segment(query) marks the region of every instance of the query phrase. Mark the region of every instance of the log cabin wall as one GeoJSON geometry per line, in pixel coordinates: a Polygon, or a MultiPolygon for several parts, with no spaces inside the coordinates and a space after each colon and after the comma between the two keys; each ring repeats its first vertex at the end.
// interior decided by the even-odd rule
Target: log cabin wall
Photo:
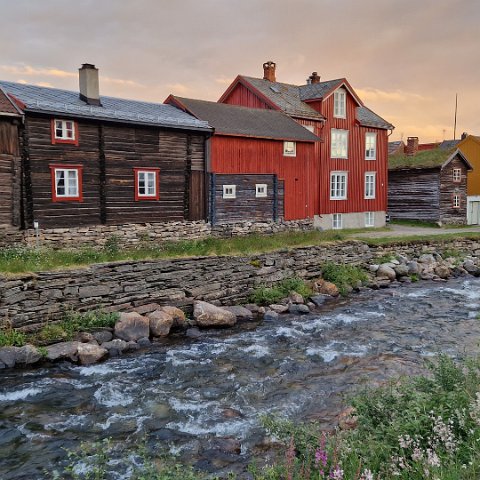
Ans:
{"type": "Polygon", "coordinates": [[[442,169],[440,176],[440,221],[445,224],[467,224],[467,169],[465,164],[460,158],[456,157],[442,169]],[[454,169],[461,169],[461,176],[459,182],[453,181],[453,173],[454,169]],[[458,208],[453,207],[453,199],[454,195],[459,195],[460,204],[458,208]]]}
{"type": "Polygon", "coordinates": [[[439,208],[440,198],[439,168],[418,170],[410,169],[389,171],[388,188],[388,212],[393,220],[398,219],[414,219],[426,221],[436,222],[440,220],[440,212],[439,208]]]}
{"type": "Polygon", "coordinates": [[[271,222],[283,219],[283,211],[284,189],[283,182],[278,182],[276,175],[259,174],[255,175],[229,174],[211,174],[211,205],[210,220],[213,225],[241,222],[271,222]],[[224,185],[235,186],[235,198],[225,198],[224,193],[224,185]],[[266,197],[256,197],[256,184],[266,185],[266,197]]]}
{"type": "Polygon", "coordinates": [[[0,117],[0,225],[16,226],[20,226],[21,222],[21,178],[20,149],[18,133],[19,126],[18,125],[19,120],[14,120],[0,117]]]}

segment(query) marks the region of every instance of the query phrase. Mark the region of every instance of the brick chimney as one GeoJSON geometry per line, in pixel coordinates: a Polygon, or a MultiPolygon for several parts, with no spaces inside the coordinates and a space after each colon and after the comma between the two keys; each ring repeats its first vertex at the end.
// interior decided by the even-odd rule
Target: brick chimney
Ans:
{"type": "Polygon", "coordinates": [[[94,105],[101,106],[100,98],[99,93],[99,78],[98,69],[92,64],[84,63],[79,70],[80,99],[90,105],[94,105]]]}
{"type": "Polygon", "coordinates": [[[309,81],[308,83],[312,84],[316,84],[320,83],[320,77],[317,72],[312,72],[312,73],[309,77],[309,81]]]}
{"type": "Polygon", "coordinates": [[[276,80],[275,72],[276,68],[276,64],[272,61],[268,61],[263,64],[264,73],[264,77],[262,78],[271,82],[275,82],[276,80]]]}
{"type": "Polygon", "coordinates": [[[413,156],[417,153],[418,149],[418,145],[419,141],[418,137],[408,137],[407,139],[407,143],[406,147],[405,152],[407,156],[413,156]]]}

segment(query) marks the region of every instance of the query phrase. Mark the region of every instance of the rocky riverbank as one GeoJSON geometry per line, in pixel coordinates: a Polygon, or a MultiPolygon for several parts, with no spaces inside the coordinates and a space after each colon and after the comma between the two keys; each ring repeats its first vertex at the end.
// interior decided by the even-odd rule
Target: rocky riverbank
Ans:
{"type": "MultiPolygon", "coordinates": [[[[203,301],[194,301],[192,318],[187,318],[184,311],[174,306],[162,306],[155,302],[143,305],[132,311],[120,313],[119,319],[113,328],[102,328],[95,331],[78,333],[73,340],[40,347],[29,344],[20,347],[14,346],[0,348],[0,369],[44,364],[65,360],[87,366],[109,357],[122,355],[129,352],[148,349],[152,344],[174,333],[179,333],[191,338],[201,336],[201,329],[214,328],[229,328],[242,321],[280,320],[281,314],[291,314],[300,315],[313,313],[326,302],[340,294],[336,285],[321,278],[308,282],[313,293],[306,298],[293,290],[277,303],[265,305],[252,304],[229,306],[219,306],[203,301]]],[[[366,280],[349,286],[348,291],[352,292],[364,288],[386,288],[404,283],[426,280],[444,282],[452,276],[469,275],[480,276],[480,256],[465,256],[456,251],[446,251],[442,254],[434,252],[414,256],[388,254],[365,263],[362,267],[367,273],[366,280]]]]}

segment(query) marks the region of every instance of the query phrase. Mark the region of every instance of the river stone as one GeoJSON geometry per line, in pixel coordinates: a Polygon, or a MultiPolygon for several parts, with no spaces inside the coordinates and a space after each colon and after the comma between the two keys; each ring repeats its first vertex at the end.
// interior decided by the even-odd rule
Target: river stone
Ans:
{"type": "Polygon", "coordinates": [[[379,265],[377,264],[371,264],[373,265],[369,265],[369,267],[368,267],[370,272],[375,273],[378,271],[379,265]]]}
{"type": "Polygon", "coordinates": [[[308,306],[301,304],[291,304],[288,309],[289,313],[294,314],[305,314],[310,313],[310,308],[309,310],[308,306]]]}
{"type": "Polygon", "coordinates": [[[294,291],[291,291],[289,294],[288,299],[291,303],[298,304],[302,304],[304,303],[304,299],[302,295],[294,291]]]}
{"type": "Polygon", "coordinates": [[[339,291],[337,287],[334,283],[326,281],[327,280],[320,279],[315,283],[316,287],[316,291],[321,294],[324,294],[329,295],[335,297],[339,295],[339,291]]]}
{"type": "Polygon", "coordinates": [[[151,343],[149,339],[150,338],[144,337],[137,340],[137,344],[142,348],[150,347],[151,343]]]}
{"type": "Polygon", "coordinates": [[[409,270],[407,266],[403,264],[398,264],[400,265],[397,265],[393,268],[396,273],[397,276],[400,277],[406,276],[409,274],[409,270]]]}
{"type": "Polygon", "coordinates": [[[396,278],[396,273],[394,269],[390,266],[386,264],[383,264],[379,266],[379,268],[376,274],[377,278],[382,279],[387,279],[391,281],[395,280],[396,278]]]}
{"type": "Polygon", "coordinates": [[[115,336],[126,341],[137,341],[139,338],[148,337],[150,332],[149,319],[135,312],[120,313],[120,320],[116,323],[114,333],[115,331],[115,336]]]}
{"type": "Polygon", "coordinates": [[[420,263],[424,263],[429,264],[435,263],[435,259],[433,255],[431,254],[423,254],[418,258],[418,262],[420,263]]]}
{"type": "Polygon", "coordinates": [[[115,339],[110,341],[104,342],[101,346],[109,351],[110,355],[115,356],[122,353],[128,349],[129,348],[128,343],[123,340],[119,339],[115,339]]]}
{"type": "Polygon", "coordinates": [[[203,301],[194,301],[194,318],[200,327],[214,327],[233,326],[236,322],[236,316],[232,312],[203,301]]]}
{"type": "Polygon", "coordinates": [[[93,335],[96,341],[100,344],[102,344],[111,341],[113,337],[113,335],[110,331],[106,330],[99,330],[101,331],[94,332],[93,335]]]}
{"type": "Polygon", "coordinates": [[[108,353],[107,349],[101,346],[91,343],[79,343],[77,352],[79,360],[82,365],[89,365],[97,362],[107,355],[108,353]]]}
{"type": "Polygon", "coordinates": [[[269,305],[270,310],[271,310],[279,314],[284,313],[288,311],[288,306],[286,305],[276,304],[273,304],[269,305]]]}
{"type": "Polygon", "coordinates": [[[77,361],[78,359],[77,353],[80,343],[76,341],[70,341],[68,342],[63,342],[47,346],[47,359],[53,361],[57,360],[66,359],[73,361],[77,361]]]}
{"type": "Polygon", "coordinates": [[[18,347],[3,347],[1,348],[0,349],[0,362],[4,363],[8,368],[11,368],[15,366],[17,351],[18,347]]]}
{"type": "Polygon", "coordinates": [[[257,314],[259,309],[259,306],[255,304],[247,304],[243,307],[249,310],[254,314],[257,314]]]}
{"type": "Polygon", "coordinates": [[[441,264],[437,266],[434,271],[436,275],[442,279],[446,279],[449,278],[451,273],[449,268],[445,265],[441,264]]]}
{"type": "Polygon", "coordinates": [[[201,331],[196,327],[192,327],[188,329],[187,329],[185,333],[185,336],[189,338],[198,338],[202,336],[203,335],[201,331]]]}
{"type": "Polygon", "coordinates": [[[80,332],[75,336],[74,340],[79,342],[82,343],[86,343],[97,342],[93,334],[88,332],[80,332]]]}
{"type": "Polygon", "coordinates": [[[186,319],[185,313],[180,309],[176,307],[170,306],[164,306],[159,309],[169,315],[173,318],[173,327],[184,329],[188,328],[188,323],[186,319]]]}
{"type": "Polygon", "coordinates": [[[268,310],[270,311],[266,311],[264,315],[264,320],[270,321],[274,321],[278,319],[279,315],[278,313],[272,310],[268,310]]]}
{"type": "Polygon", "coordinates": [[[147,315],[150,321],[150,333],[155,337],[164,337],[168,336],[173,325],[174,321],[173,317],[163,310],[157,310],[147,315]]]}
{"type": "Polygon", "coordinates": [[[472,260],[468,259],[463,262],[463,267],[467,272],[471,274],[474,274],[478,273],[478,268],[474,263],[472,260]]]}
{"type": "Polygon", "coordinates": [[[39,352],[37,348],[32,345],[28,344],[20,347],[16,350],[16,355],[15,364],[23,364],[27,365],[29,364],[33,364],[39,361],[42,357],[41,353],[39,352]]]}
{"type": "Polygon", "coordinates": [[[229,311],[235,315],[238,321],[239,320],[252,320],[253,318],[253,313],[248,309],[242,306],[231,306],[227,307],[223,307],[224,309],[229,311]]]}
{"type": "Polygon", "coordinates": [[[408,270],[408,274],[415,274],[415,275],[419,274],[420,270],[418,263],[415,261],[411,261],[407,263],[408,270]]]}
{"type": "Polygon", "coordinates": [[[332,298],[331,296],[323,294],[319,294],[321,295],[315,295],[310,297],[311,302],[313,302],[317,307],[321,306],[326,302],[332,298]]]}

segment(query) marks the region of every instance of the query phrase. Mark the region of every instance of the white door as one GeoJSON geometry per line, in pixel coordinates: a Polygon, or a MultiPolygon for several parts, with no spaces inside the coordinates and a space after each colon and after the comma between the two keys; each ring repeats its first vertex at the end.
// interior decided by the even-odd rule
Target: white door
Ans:
{"type": "Polygon", "coordinates": [[[471,207],[471,214],[470,216],[472,225],[479,225],[480,223],[480,202],[478,201],[474,201],[470,203],[471,207]]]}

